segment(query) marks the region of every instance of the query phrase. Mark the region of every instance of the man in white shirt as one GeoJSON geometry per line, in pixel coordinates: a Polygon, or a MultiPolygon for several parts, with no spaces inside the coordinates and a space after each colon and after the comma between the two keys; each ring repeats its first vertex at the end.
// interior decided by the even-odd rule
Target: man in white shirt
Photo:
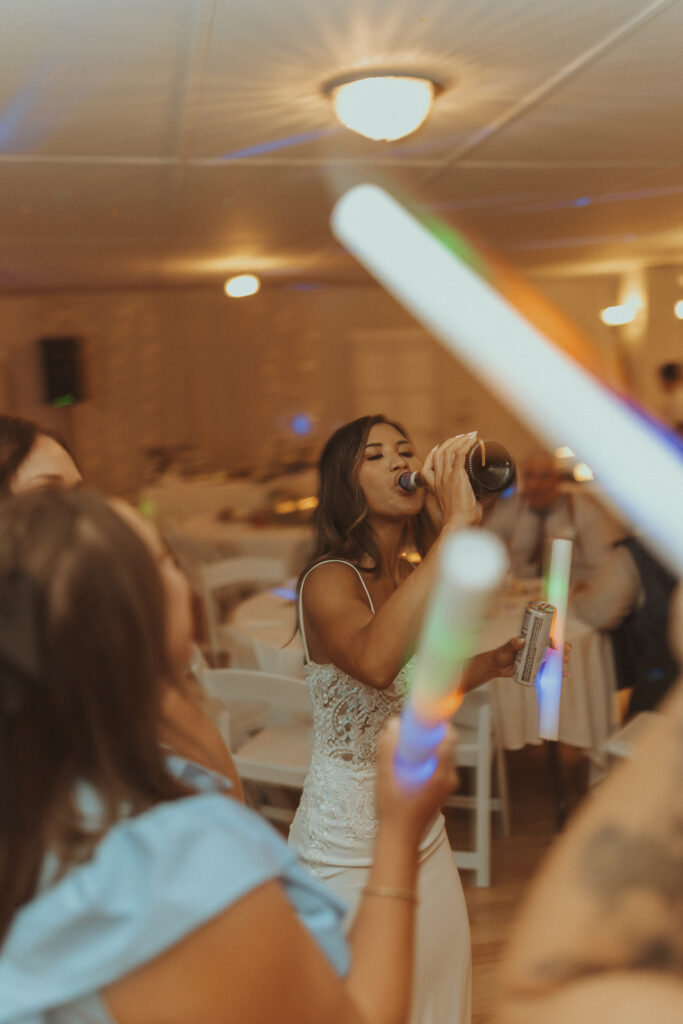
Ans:
{"type": "Polygon", "coordinates": [[[614,543],[624,535],[621,527],[605,513],[593,499],[585,494],[560,491],[558,474],[552,456],[540,451],[529,454],[521,464],[521,489],[511,497],[499,499],[485,514],[484,525],[499,535],[507,545],[512,573],[520,579],[541,576],[546,542],[554,538],[565,538],[573,541],[571,588],[590,581],[609,556],[614,543]]]}

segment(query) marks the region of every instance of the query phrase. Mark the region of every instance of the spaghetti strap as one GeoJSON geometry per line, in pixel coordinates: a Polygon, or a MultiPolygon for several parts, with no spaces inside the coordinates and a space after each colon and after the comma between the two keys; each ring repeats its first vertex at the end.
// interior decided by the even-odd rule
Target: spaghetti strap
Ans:
{"type": "Polygon", "coordinates": [[[298,613],[299,629],[301,636],[304,654],[304,663],[306,664],[310,662],[309,654],[306,640],[303,616],[302,599],[303,587],[306,579],[311,572],[318,566],[335,562],[350,566],[357,573],[368,600],[370,608],[373,614],[375,613],[374,605],[367,587],[360,571],[353,563],[340,559],[327,559],[320,562],[308,569],[303,578],[299,589],[298,604],[298,613]]]}

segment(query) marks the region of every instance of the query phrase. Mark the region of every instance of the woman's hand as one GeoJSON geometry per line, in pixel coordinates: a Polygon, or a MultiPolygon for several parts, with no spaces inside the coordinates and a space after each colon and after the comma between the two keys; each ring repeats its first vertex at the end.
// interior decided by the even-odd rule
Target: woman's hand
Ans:
{"type": "MultiPolygon", "coordinates": [[[[520,636],[513,638],[497,648],[474,656],[467,666],[463,675],[462,689],[466,692],[495,678],[511,678],[514,671],[514,666],[517,655],[524,645],[524,638],[520,636]]],[[[567,670],[571,651],[571,643],[565,643],[563,653],[563,678],[571,678],[567,670]]]]}
{"type": "Polygon", "coordinates": [[[469,662],[465,667],[461,683],[461,689],[467,692],[495,678],[512,676],[517,655],[524,644],[524,637],[514,637],[498,648],[477,654],[469,662]]]}
{"type": "Polygon", "coordinates": [[[499,647],[487,653],[490,655],[492,667],[494,674],[490,678],[510,678],[513,674],[515,661],[518,654],[524,645],[524,637],[515,637],[499,647]]]}
{"type": "Polygon", "coordinates": [[[451,725],[447,726],[446,734],[436,750],[437,766],[431,777],[420,788],[408,789],[396,779],[394,769],[394,758],[400,730],[400,718],[394,717],[387,723],[378,740],[378,768],[376,784],[376,802],[381,827],[390,825],[403,835],[407,841],[417,843],[447,797],[458,787],[458,777],[454,761],[457,732],[451,725]]]}
{"type": "Polygon", "coordinates": [[[465,469],[465,457],[475,442],[477,431],[453,437],[434,447],[428,454],[421,471],[426,486],[435,496],[441,508],[444,527],[461,528],[480,524],[482,516],[482,509],[476,499],[465,469]]]}

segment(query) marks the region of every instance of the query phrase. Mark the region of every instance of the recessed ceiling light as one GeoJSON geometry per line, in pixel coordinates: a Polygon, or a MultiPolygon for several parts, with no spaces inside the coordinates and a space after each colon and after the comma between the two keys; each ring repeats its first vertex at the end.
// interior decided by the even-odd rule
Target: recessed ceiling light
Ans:
{"type": "Polygon", "coordinates": [[[674,313],[677,318],[683,320],[683,299],[677,301],[674,306],[674,313]]]}
{"type": "Polygon", "coordinates": [[[244,297],[252,295],[258,292],[260,288],[260,281],[257,276],[250,274],[242,274],[228,279],[224,285],[224,291],[227,296],[232,297],[244,297]]]}
{"type": "Polygon", "coordinates": [[[340,122],[352,130],[372,140],[391,141],[407,136],[413,132],[425,121],[431,110],[436,95],[443,90],[443,86],[428,76],[406,72],[376,71],[365,71],[335,79],[324,86],[324,92],[330,96],[335,113],[340,122]]]}

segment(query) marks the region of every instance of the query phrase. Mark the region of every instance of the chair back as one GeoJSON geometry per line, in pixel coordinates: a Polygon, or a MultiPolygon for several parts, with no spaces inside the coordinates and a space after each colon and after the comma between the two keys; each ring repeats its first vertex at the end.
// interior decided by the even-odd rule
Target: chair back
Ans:
{"type": "Polygon", "coordinates": [[[311,707],[309,691],[303,680],[293,677],[247,669],[221,668],[222,669],[204,668],[199,673],[200,682],[208,695],[218,700],[231,702],[238,701],[264,701],[274,708],[311,715],[311,707]]]}
{"type": "Polygon", "coordinates": [[[224,669],[207,669],[200,673],[200,680],[207,695],[226,712],[231,721],[230,735],[234,735],[234,716],[240,715],[240,708],[259,708],[254,715],[251,728],[246,730],[242,722],[242,735],[237,741],[229,744],[238,773],[245,783],[258,783],[300,788],[303,784],[309,767],[312,735],[312,723],[310,699],[307,686],[302,680],[253,670],[228,668],[224,669]]]}
{"type": "Polygon", "coordinates": [[[166,523],[161,528],[161,533],[194,591],[198,593],[201,587],[200,574],[202,566],[215,560],[220,557],[220,552],[216,545],[199,539],[186,532],[179,526],[172,523],[166,523]]]}
{"type": "Polygon", "coordinates": [[[213,664],[217,665],[224,646],[221,637],[221,626],[227,609],[251,593],[282,583],[287,577],[286,564],[278,558],[254,556],[235,556],[218,560],[201,566],[199,570],[200,593],[206,630],[208,651],[213,664]]]}
{"type": "Polygon", "coordinates": [[[457,793],[446,801],[444,807],[465,808],[474,812],[474,847],[469,849],[457,849],[452,852],[458,868],[475,870],[476,886],[489,886],[490,879],[491,816],[493,811],[501,811],[504,835],[509,833],[509,803],[504,753],[497,737],[488,688],[484,686],[468,693],[453,720],[459,735],[455,756],[456,766],[472,769],[474,775],[472,796],[457,793]],[[492,762],[495,758],[495,778],[499,795],[492,796],[493,781],[492,762]]]}

